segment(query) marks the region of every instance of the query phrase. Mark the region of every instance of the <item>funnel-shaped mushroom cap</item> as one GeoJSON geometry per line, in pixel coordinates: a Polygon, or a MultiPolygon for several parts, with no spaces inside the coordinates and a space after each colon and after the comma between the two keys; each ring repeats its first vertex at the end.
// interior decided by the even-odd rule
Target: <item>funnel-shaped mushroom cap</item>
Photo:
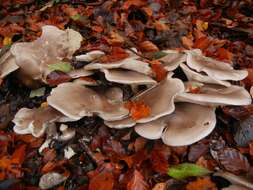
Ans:
{"type": "Polygon", "coordinates": [[[77,70],[73,70],[69,72],[68,71],[68,75],[72,78],[77,78],[89,76],[94,74],[93,73],[92,71],[88,71],[83,69],[75,69],[77,70]]]}
{"type": "Polygon", "coordinates": [[[31,134],[36,137],[38,137],[44,134],[46,127],[47,129],[48,124],[56,121],[60,119],[60,118],[64,116],[59,112],[50,107],[45,107],[47,108],[35,108],[33,109],[23,108],[18,111],[13,120],[15,124],[14,129],[15,132],[19,134],[31,134]]]}
{"type": "Polygon", "coordinates": [[[145,85],[143,84],[149,85],[149,84],[153,85],[157,83],[157,82],[150,77],[141,73],[140,73],[133,71],[124,70],[116,69],[111,69],[109,70],[105,69],[100,70],[105,73],[105,78],[109,81],[117,83],[126,84],[132,84],[145,85]]]}
{"type": "MultiPolygon", "coordinates": [[[[199,88],[199,92],[196,93],[186,92],[180,94],[176,97],[176,101],[183,102],[189,102],[204,105],[247,105],[251,104],[251,97],[249,93],[248,93],[246,89],[240,86],[232,85],[230,87],[226,87],[217,85],[204,85],[200,87],[199,88]]],[[[191,85],[190,81],[187,85],[191,85]]]]}
{"type": "Polygon", "coordinates": [[[111,63],[91,63],[85,66],[84,68],[87,70],[96,70],[109,69],[113,69],[120,68],[134,71],[148,75],[152,73],[152,71],[148,63],[141,61],[136,59],[136,57],[128,57],[130,58],[123,59],[123,60],[111,63]]]}
{"type": "Polygon", "coordinates": [[[167,53],[168,54],[161,58],[159,60],[163,62],[164,68],[168,71],[172,71],[176,69],[180,64],[186,61],[186,54],[178,52],[179,51],[173,50],[165,50],[161,52],[167,53]]]}
{"type": "Polygon", "coordinates": [[[145,104],[151,108],[151,112],[149,116],[138,120],[138,123],[143,123],[154,120],[171,113],[175,110],[174,99],[176,95],[181,93],[184,91],[184,87],[183,82],[179,79],[171,78],[169,77],[165,80],[160,82],[160,83],[153,87],[145,91],[133,99],[139,101],[143,101],[145,104]]]}
{"type": "Polygon", "coordinates": [[[180,64],[181,69],[182,69],[186,76],[189,81],[195,81],[211,84],[219,84],[225,86],[231,86],[231,84],[229,82],[225,81],[218,80],[210,77],[211,76],[201,74],[192,70],[184,64],[180,64]]]}
{"type": "Polygon", "coordinates": [[[80,48],[82,37],[79,33],[71,29],[68,29],[64,31],[59,29],[54,26],[42,26],[42,35],[36,40],[32,42],[26,42],[18,43],[14,44],[11,48],[11,52],[15,58],[16,64],[20,67],[20,71],[34,79],[43,79],[50,71],[48,68],[48,64],[53,64],[65,58],[70,58],[75,51],[80,48]]]}
{"type": "Polygon", "coordinates": [[[182,146],[192,144],[200,140],[210,134],[214,128],[216,123],[215,108],[195,104],[185,103],[177,103],[175,112],[170,115],[160,118],[154,121],[149,122],[144,124],[138,124],[135,126],[135,130],[139,135],[144,137],[148,139],[157,139],[162,138],[163,142],[168,145],[173,146],[182,146]]]}
{"type": "Polygon", "coordinates": [[[190,68],[195,70],[198,72],[204,72],[209,76],[214,79],[219,80],[227,80],[238,81],[243,79],[248,76],[248,72],[244,70],[234,70],[232,66],[230,64],[223,62],[210,58],[203,56],[200,50],[197,49],[189,51],[186,51],[187,55],[187,64],[190,68]]]}
{"type": "Polygon", "coordinates": [[[124,94],[122,89],[117,87],[112,87],[105,91],[105,97],[108,98],[108,101],[117,102],[123,102],[124,94]]]}
{"type": "Polygon", "coordinates": [[[185,103],[179,103],[176,108],[175,113],[167,117],[171,117],[167,122],[167,127],[162,135],[162,139],[165,144],[172,146],[180,146],[189,145],[194,143],[202,139],[211,133],[215,127],[216,123],[215,108],[193,104],[185,103]]]}
{"type": "Polygon", "coordinates": [[[18,69],[19,67],[16,63],[15,59],[10,52],[9,50],[8,52],[7,52],[1,57],[0,58],[0,78],[3,78],[12,72],[18,69]]]}
{"type": "Polygon", "coordinates": [[[124,107],[123,103],[113,103],[107,99],[104,95],[83,86],[77,83],[62,83],[52,90],[51,95],[47,98],[49,105],[62,113],[71,119],[78,120],[85,116],[92,116],[93,114],[97,114],[102,118],[106,120],[118,120],[123,118],[128,115],[128,110],[124,107]]]}
{"type": "Polygon", "coordinates": [[[77,61],[81,61],[90,62],[99,58],[105,54],[104,52],[97,50],[93,51],[92,51],[82,55],[79,55],[75,57],[77,61]]]}

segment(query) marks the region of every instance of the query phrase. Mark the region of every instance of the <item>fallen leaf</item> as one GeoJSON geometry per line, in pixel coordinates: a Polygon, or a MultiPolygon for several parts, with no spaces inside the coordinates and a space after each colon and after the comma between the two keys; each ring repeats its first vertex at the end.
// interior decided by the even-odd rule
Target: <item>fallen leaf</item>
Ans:
{"type": "Polygon", "coordinates": [[[37,89],[31,91],[29,96],[30,98],[39,97],[43,96],[45,93],[46,88],[44,87],[37,89]]]}
{"type": "Polygon", "coordinates": [[[141,51],[146,52],[155,52],[159,51],[159,49],[155,44],[150,41],[145,41],[138,44],[138,45],[141,51]]]}
{"type": "Polygon", "coordinates": [[[141,173],[137,170],[134,170],[133,175],[129,182],[127,184],[127,190],[148,190],[149,188],[149,187],[141,173]]]}
{"type": "Polygon", "coordinates": [[[125,103],[125,107],[130,111],[130,115],[132,118],[132,119],[136,120],[147,117],[150,115],[151,110],[152,109],[143,102],[139,101],[127,101],[129,102],[125,103]]]}
{"type": "Polygon", "coordinates": [[[204,178],[199,178],[194,181],[188,183],[186,187],[186,190],[217,190],[217,188],[215,184],[215,183],[212,182],[210,178],[211,177],[206,177],[204,178]]]}
{"type": "Polygon", "coordinates": [[[202,167],[195,164],[188,163],[185,163],[170,167],[168,171],[168,175],[176,179],[182,179],[193,176],[201,176],[206,175],[212,173],[207,169],[202,167]]]}
{"type": "Polygon", "coordinates": [[[66,73],[70,72],[73,68],[70,63],[61,61],[62,62],[58,62],[53,64],[49,64],[48,67],[50,71],[61,71],[65,73],[66,73]]]}

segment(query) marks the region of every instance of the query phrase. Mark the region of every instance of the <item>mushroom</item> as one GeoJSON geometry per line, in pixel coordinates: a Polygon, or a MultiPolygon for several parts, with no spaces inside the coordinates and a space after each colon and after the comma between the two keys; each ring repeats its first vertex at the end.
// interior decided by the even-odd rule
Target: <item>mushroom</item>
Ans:
{"type": "Polygon", "coordinates": [[[121,119],[127,116],[129,112],[124,106],[123,103],[113,103],[107,99],[104,95],[97,92],[93,90],[83,86],[77,83],[72,83],[63,83],[59,85],[51,91],[51,95],[47,98],[48,104],[68,117],[74,120],[78,120],[85,116],[91,116],[95,114],[106,120],[112,121],[121,119]]]}
{"type": "Polygon", "coordinates": [[[186,62],[188,66],[192,69],[196,70],[198,72],[204,72],[209,76],[214,79],[219,80],[227,80],[238,81],[243,79],[247,77],[248,73],[247,71],[243,70],[234,70],[232,66],[228,63],[222,62],[202,55],[201,50],[197,49],[194,50],[186,51],[187,55],[187,59],[186,62]]]}
{"type": "Polygon", "coordinates": [[[64,174],[60,174],[56,172],[50,172],[45,174],[40,178],[39,185],[40,189],[44,190],[45,189],[49,189],[53,187],[58,185],[66,180],[69,177],[62,175],[64,174]]]}
{"type": "MultiPolygon", "coordinates": [[[[204,105],[247,105],[251,104],[251,97],[247,90],[244,88],[240,86],[232,85],[228,87],[226,87],[218,85],[214,85],[202,84],[203,85],[199,86],[199,91],[196,93],[186,92],[178,94],[176,98],[176,101],[185,102],[189,102],[204,105]]],[[[195,84],[192,82],[187,82],[189,83],[185,83],[188,85],[195,84]]]]}
{"type": "Polygon", "coordinates": [[[138,72],[125,70],[115,69],[111,69],[109,70],[105,69],[100,70],[105,74],[105,77],[108,81],[117,83],[126,84],[132,84],[145,85],[143,84],[149,85],[153,85],[157,82],[150,77],[138,72]]]}
{"type": "Polygon", "coordinates": [[[0,56],[0,78],[3,78],[12,72],[18,69],[19,67],[16,63],[14,58],[10,52],[11,51],[7,51],[1,58],[0,56]]]}
{"type": "Polygon", "coordinates": [[[89,86],[98,86],[99,84],[97,81],[91,78],[87,77],[81,77],[79,78],[74,80],[73,82],[78,84],[86,86],[86,85],[89,86]]]}
{"type": "Polygon", "coordinates": [[[159,60],[163,62],[164,68],[168,71],[172,71],[176,69],[180,64],[186,61],[186,55],[183,53],[181,53],[175,50],[165,50],[161,52],[168,54],[163,57],[159,59],[159,60]]]}
{"type": "Polygon", "coordinates": [[[117,102],[123,102],[124,94],[123,95],[123,90],[120,88],[116,87],[112,87],[105,91],[105,96],[108,100],[116,103],[117,102]]]}
{"type": "Polygon", "coordinates": [[[93,75],[93,72],[92,71],[88,71],[83,69],[75,69],[77,70],[72,70],[69,72],[68,73],[69,76],[74,79],[76,78],[85,77],[92,75],[93,75]]]}
{"type": "Polygon", "coordinates": [[[175,110],[174,99],[176,95],[183,92],[184,90],[184,86],[182,81],[178,79],[167,77],[167,79],[161,82],[155,86],[150,88],[142,93],[133,98],[133,101],[143,101],[147,106],[151,108],[151,112],[149,116],[135,121],[130,118],[125,118],[119,121],[111,121],[105,122],[106,125],[112,128],[125,128],[134,126],[137,123],[144,123],[155,120],[166,115],[170,114],[175,110]]]}
{"type": "Polygon", "coordinates": [[[222,190],[251,190],[251,189],[238,185],[230,185],[230,186],[220,189],[222,190]]]}
{"type": "Polygon", "coordinates": [[[169,115],[147,123],[139,124],[135,125],[135,130],[139,135],[149,139],[157,139],[162,138],[163,142],[168,145],[173,146],[183,146],[192,144],[196,142],[210,134],[216,125],[215,108],[211,107],[188,103],[177,103],[175,112],[169,115]]]}
{"type": "Polygon", "coordinates": [[[186,76],[189,81],[196,81],[204,83],[213,84],[217,84],[222,85],[227,87],[231,86],[230,82],[219,80],[213,78],[207,75],[201,74],[192,70],[187,66],[184,64],[180,64],[181,69],[182,69],[186,76]]]}
{"type": "Polygon", "coordinates": [[[64,58],[68,58],[70,59],[74,52],[81,47],[82,36],[79,33],[71,29],[68,29],[64,31],[59,29],[54,26],[47,25],[42,27],[42,35],[36,40],[32,42],[26,42],[16,43],[12,46],[10,50],[15,59],[16,63],[19,67],[21,72],[35,80],[44,80],[45,82],[46,75],[50,73],[48,66],[48,64],[53,64],[60,61],[64,58]]]}
{"type": "Polygon", "coordinates": [[[87,70],[95,70],[110,69],[114,69],[119,68],[134,71],[145,74],[146,75],[150,75],[152,72],[152,70],[148,63],[138,60],[134,55],[134,57],[130,57],[122,60],[120,61],[109,63],[91,63],[85,66],[84,69],[87,70]]]}
{"type": "Polygon", "coordinates": [[[14,128],[13,128],[16,133],[21,134],[31,134],[36,137],[39,137],[43,135],[47,127],[50,126],[50,123],[55,122],[61,118],[62,114],[59,112],[50,107],[45,107],[47,108],[35,108],[33,109],[23,108],[18,111],[13,120],[14,124],[15,124],[14,128]]]}
{"type": "Polygon", "coordinates": [[[66,125],[65,124],[61,124],[60,129],[60,130],[62,133],[58,138],[58,140],[63,141],[67,141],[71,139],[75,136],[76,132],[75,130],[70,128],[66,125]]]}

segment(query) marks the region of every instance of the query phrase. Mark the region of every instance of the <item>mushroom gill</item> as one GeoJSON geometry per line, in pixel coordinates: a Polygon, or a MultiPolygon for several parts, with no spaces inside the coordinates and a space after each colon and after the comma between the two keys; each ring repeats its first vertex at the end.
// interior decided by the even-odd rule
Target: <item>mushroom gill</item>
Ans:
{"type": "Polygon", "coordinates": [[[140,135],[148,139],[157,139],[162,138],[163,142],[168,145],[173,146],[182,146],[192,144],[205,137],[211,133],[215,126],[216,122],[215,112],[215,108],[211,107],[188,103],[177,103],[175,112],[171,114],[153,121],[147,123],[139,124],[135,125],[135,131],[140,135]]]}
{"type": "Polygon", "coordinates": [[[102,94],[81,85],[77,83],[62,83],[52,90],[51,95],[47,98],[48,104],[68,117],[74,120],[78,120],[85,116],[91,116],[95,114],[108,121],[119,120],[127,116],[129,112],[124,106],[122,102],[117,102],[115,103],[111,101],[102,94]]]}

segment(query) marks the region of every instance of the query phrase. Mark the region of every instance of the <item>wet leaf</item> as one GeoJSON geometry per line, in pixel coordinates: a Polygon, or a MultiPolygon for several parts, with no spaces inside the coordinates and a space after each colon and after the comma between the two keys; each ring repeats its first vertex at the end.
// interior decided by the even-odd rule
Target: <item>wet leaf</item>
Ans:
{"type": "Polygon", "coordinates": [[[30,98],[39,97],[43,96],[45,93],[46,88],[44,87],[37,89],[31,91],[29,96],[30,98]]]}
{"type": "Polygon", "coordinates": [[[201,176],[206,175],[210,173],[212,173],[207,169],[202,167],[195,164],[188,163],[185,163],[170,167],[168,171],[168,175],[176,179],[183,179],[188,177],[197,176],[201,176]]]}
{"type": "Polygon", "coordinates": [[[236,133],[234,137],[234,139],[239,146],[247,146],[249,143],[253,138],[253,117],[250,117],[245,120],[239,123],[236,133]]]}
{"type": "Polygon", "coordinates": [[[218,155],[217,153],[219,163],[223,166],[226,170],[236,174],[238,174],[249,171],[250,167],[250,165],[247,158],[238,151],[236,149],[230,148],[226,148],[223,150],[218,152],[218,155]]]}
{"type": "Polygon", "coordinates": [[[64,61],[52,64],[49,64],[48,66],[49,70],[54,71],[61,71],[66,73],[71,71],[73,69],[71,64],[67,62],[62,62],[64,61]]]}

